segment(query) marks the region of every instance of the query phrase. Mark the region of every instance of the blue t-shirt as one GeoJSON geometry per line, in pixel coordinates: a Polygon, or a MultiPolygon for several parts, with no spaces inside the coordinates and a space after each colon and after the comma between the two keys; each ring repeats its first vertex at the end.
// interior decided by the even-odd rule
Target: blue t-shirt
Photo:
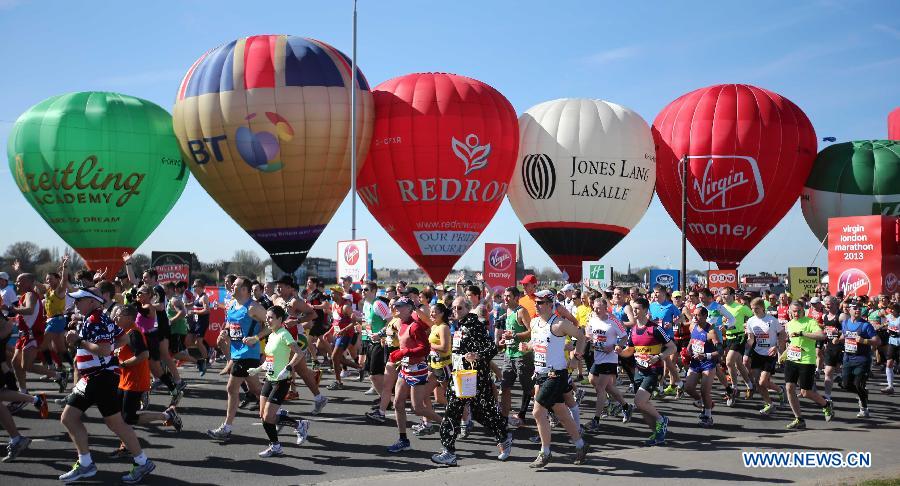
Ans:
{"type": "Polygon", "coordinates": [[[896,317],[892,319],[890,318],[886,319],[887,323],[888,339],[888,344],[894,346],[900,347],[900,317],[896,317]]]}
{"type": "Polygon", "coordinates": [[[658,323],[662,320],[662,325],[659,326],[669,339],[673,339],[674,333],[674,328],[672,324],[678,317],[680,313],[677,307],[670,301],[666,301],[665,303],[652,302],[649,307],[650,319],[658,323]]]}
{"type": "Polygon", "coordinates": [[[876,336],[876,330],[868,321],[862,320],[855,321],[851,319],[846,319],[842,325],[844,337],[844,362],[860,363],[870,360],[872,355],[871,345],[858,343],[857,340],[862,339],[871,339],[876,336]]]}
{"type": "Polygon", "coordinates": [[[242,342],[244,338],[256,334],[259,330],[258,323],[248,314],[248,306],[252,303],[252,298],[243,305],[239,307],[237,302],[233,300],[226,312],[226,327],[229,333],[231,353],[231,358],[235,360],[242,359],[254,359],[259,360],[261,353],[261,347],[259,342],[252,345],[247,345],[242,342]]]}

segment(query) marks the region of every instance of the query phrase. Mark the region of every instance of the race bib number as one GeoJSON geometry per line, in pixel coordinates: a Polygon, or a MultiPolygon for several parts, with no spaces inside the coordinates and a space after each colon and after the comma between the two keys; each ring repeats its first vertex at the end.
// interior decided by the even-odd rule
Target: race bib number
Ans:
{"type": "Polygon", "coordinates": [[[236,341],[242,340],[244,336],[243,331],[239,323],[230,323],[229,326],[229,335],[231,340],[236,341]]]}
{"type": "Polygon", "coordinates": [[[464,362],[463,355],[455,353],[451,357],[452,362],[452,366],[454,370],[464,370],[464,362]]]}
{"type": "Polygon", "coordinates": [[[274,356],[269,356],[267,355],[263,366],[265,371],[270,373],[273,371],[274,365],[274,356]]]}
{"type": "Polygon", "coordinates": [[[787,350],[787,359],[791,361],[799,361],[802,356],[802,349],[798,346],[790,345],[787,350]]]}
{"type": "Polygon", "coordinates": [[[900,336],[890,336],[888,340],[889,345],[896,346],[900,346],[900,336]]]}
{"type": "Polygon", "coordinates": [[[604,334],[598,334],[594,336],[594,350],[602,352],[607,340],[607,336],[604,334]]]}
{"type": "Polygon", "coordinates": [[[833,339],[839,336],[839,332],[836,327],[832,326],[826,326],[825,329],[826,334],[829,339],[833,339]]]}
{"type": "Polygon", "coordinates": [[[400,364],[404,367],[408,367],[409,366],[410,360],[409,356],[404,356],[401,360],[400,364]]]}
{"type": "Polygon", "coordinates": [[[463,339],[463,331],[461,330],[457,330],[453,335],[452,348],[453,350],[457,350],[460,348],[462,339],[463,339]]]}
{"type": "Polygon", "coordinates": [[[80,395],[86,395],[87,379],[85,376],[85,378],[81,378],[75,386],[73,390],[76,393],[80,395]]]}
{"type": "Polygon", "coordinates": [[[858,348],[858,344],[857,339],[853,338],[849,338],[845,340],[845,352],[851,354],[855,354],[858,348]]]}
{"type": "Polygon", "coordinates": [[[651,356],[647,354],[639,354],[635,355],[635,359],[638,366],[645,368],[649,368],[651,366],[650,362],[651,356]]]}
{"type": "Polygon", "coordinates": [[[769,335],[767,334],[756,335],[756,346],[761,348],[770,346],[769,339],[769,335]]]}
{"type": "Polygon", "coordinates": [[[534,354],[534,359],[536,367],[545,367],[547,362],[546,354],[547,350],[546,345],[542,344],[536,344],[533,346],[534,354]]]}
{"type": "Polygon", "coordinates": [[[698,339],[691,339],[691,351],[695,354],[705,354],[705,342],[698,339]]]}
{"type": "Polygon", "coordinates": [[[515,338],[511,338],[503,341],[503,343],[505,346],[512,347],[516,345],[516,341],[515,338]]]}

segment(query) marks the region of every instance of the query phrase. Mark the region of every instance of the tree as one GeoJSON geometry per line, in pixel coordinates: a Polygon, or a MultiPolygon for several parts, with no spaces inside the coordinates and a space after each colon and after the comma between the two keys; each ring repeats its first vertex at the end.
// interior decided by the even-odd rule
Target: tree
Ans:
{"type": "Polygon", "coordinates": [[[37,265],[41,263],[45,263],[49,258],[49,252],[43,250],[35,243],[24,241],[14,243],[9,246],[4,254],[4,259],[6,264],[11,267],[14,262],[19,261],[19,266],[18,273],[31,273],[35,272],[37,265]],[[42,257],[45,261],[40,261],[42,257]]]}
{"type": "Polygon", "coordinates": [[[228,273],[232,273],[255,278],[261,278],[264,271],[264,266],[262,261],[256,253],[248,250],[237,250],[234,254],[231,261],[228,265],[228,273]]]}

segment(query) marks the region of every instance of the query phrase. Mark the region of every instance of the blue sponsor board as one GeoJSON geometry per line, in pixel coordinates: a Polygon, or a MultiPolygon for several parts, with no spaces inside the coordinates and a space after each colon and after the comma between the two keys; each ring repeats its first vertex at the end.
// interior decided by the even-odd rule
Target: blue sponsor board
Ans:
{"type": "Polygon", "coordinates": [[[668,269],[652,269],[650,272],[649,281],[651,289],[657,285],[662,285],[671,289],[674,290],[680,289],[680,270],[668,269]]]}

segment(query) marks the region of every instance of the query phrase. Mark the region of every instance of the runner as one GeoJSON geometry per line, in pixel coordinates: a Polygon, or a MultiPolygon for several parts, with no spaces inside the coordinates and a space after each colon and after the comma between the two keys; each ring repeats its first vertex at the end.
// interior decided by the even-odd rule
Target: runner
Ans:
{"type": "MultiPolygon", "coordinates": [[[[611,312],[623,325],[629,334],[634,324],[634,317],[632,309],[628,302],[628,295],[625,289],[621,287],[617,287],[613,290],[611,304],[611,312]]],[[[619,365],[630,382],[630,386],[629,390],[633,393],[636,389],[634,377],[636,366],[634,356],[625,357],[620,354],[618,358],[619,365]]]]}
{"type": "Polygon", "coordinates": [[[58,384],[60,394],[65,391],[68,380],[66,371],[59,372],[47,366],[35,362],[38,355],[38,349],[42,346],[45,331],[46,321],[43,302],[35,289],[35,278],[33,274],[23,273],[16,277],[16,287],[20,293],[18,305],[11,308],[10,312],[16,314],[19,338],[15,345],[15,351],[13,357],[13,367],[18,381],[19,389],[23,394],[28,394],[26,372],[30,372],[44,376],[49,376],[58,384]]]}
{"type": "Polygon", "coordinates": [[[265,373],[267,380],[259,395],[262,426],[269,440],[269,447],[257,454],[265,458],[285,455],[278,437],[278,425],[289,425],[294,428],[297,437],[296,441],[297,445],[302,445],[308,437],[309,421],[291,419],[285,411],[279,410],[290,388],[290,380],[291,372],[299,362],[305,358],[305,351],[300,348],[294,338],[284,326],[284,322],[287,315],[285,309],[277,305],[273,305],[267,310],[265,319],[270,333],[265,346],[265,360],[262,365],[248,370],[248,375],[254,377],[260,373],[265,373]]]}
{"type": "Polygon", "coordinates": [[[195,279],[192,286],[194,297],[190,307],[187,309],[189,324],[189,331],[184,342],[189,351],[195,348],[199,355],[197,362],[198,370],[202,378],[205,374],[209,364],[209,357],[207,347],[205,340],[205,335],[209,325],[210,305],[202,280],[195,279]]]}
{"type": "Polygon", "coordinates": [[[67,404],[62,412],[61,421],[67,430],[77,450],[78,458],[70,471],[59,476],[60,480],[67,483],[95,476],[97,471],[88,446],[88,433],[82,420],[85,410],[96,405],[107,427],[124,442],[134,461],[131,471],[120,479],[127,484],[138,483],[156,468],[155,464],[144,454],[134,430],[124,420],[120,411],[121,403],[117,398],[119,378],[117,373],[118,361],[112,353],[114,343],[123,332],[102,311],[103,299],[95,287],[66,294],[73,299],[83,320],[78,329],[67,334],[67,343],[76,348],[76,362],[80,378],[73,391],[67,398],[67,404]]]}
{"type": "Polygon", "coordinates": [[[59,363],[57,371],[65,375],[68,382],[68,376],[62,364],[74,367],[74,362],[65,343],[64,333],[67,329],[68,321],[65,316],[66,306],[66,293],[68,289],[68,276],[66,269],[69,257],[65,253],[61,259],[59,273],[48,273],[45,278],[46,288],[44,299],[44,307],[47,318],[44,341],[41,347],[56,354],[59,363]]]}
{"type": "Polygon", "coordinates": [[[519,282],[522,286],[523,284],[524,294],[519,300],[519,305],[525,308],[531,318],[537,317],[537,312],[535,302],[535,293],[538,283],[537,279],[532,273],[524,276],[519,282]]]}
{"type": "Polygon", "coordinates": [[[393,303],[400,321],[399,348],[390,354],[388,361],[399,367],[399,375],[394,394],[394,407],[399,439],[387,449],[389,453],[397,453],[410,449],[411,445],[406,433],[406,400],[411,397],[412,410],[415,414],[428,420],[433,424],[442,420],[427,403],[428,396],[431,390],[426,386],[429,367],[427,359],[430,352],[429,333],[430,317],[420,315],[427,309],[427,305],[421,305],[419,309],[413,310],[414,302],[406,297],[401,297],[393,303]]]}
{"type": "Polygon", "coordinates": [[[431,457],[432,462],[447,465],[456,465],[455,443],[460,431],[460,424],[464,408],[469,407],[473,418],[483,425],[489,434],[497,440],[500,453],[497,457],[502,461],[508,460],[512,447],[512,434],[508,433],[506,419],[502,416],[497,408],[492,389],[492,373],[488,364],[496,354],[497,348],[486,332],[483,324],[477,315],[471,312],[470,303],[465,297],[457,297],[453,302],[454,317],[458,320],[458,326],[453,335],[452,345],[454,370],[472,369],[477,370],[477,386],[476,395],[471,398],[459,398],[453,386],[448,388],[446,412],[441,423],[440,432],[443,451],[431,457]]]}
{"type": "Polygon", "coordinates": [[[523,352],[520,348],[520,343],[529,342],[531,337],[531,317],[523,306],[519,304],[521,298],[521,292],[517,287],[513,286],[505,289],[503,296],[507,309],[501,342],[505,349],[501,387],[503,391],[501,398],[501,413],[508,421],[511,426],[517,427],[523,424],[534,390],[533,382],[534,368],[534,356],[532,352],[527,350],[523,352]],[[519,410],[516,415],[510,415],[512,398],[511,391],[517,380],[522,388],[522,398],[519,410]]]}
{"type": "MultiPolygon", "coordinates": [[[[140,311],[136,305],[126,305],[115,310],[113,320],[124,333],[117,339],[116,356],[119,366],[119,378],[117,398],[121,405],[121,410],[125,423],[131,426],[158,423],[172,426],[176,432],[182,431],[182,420],[172,405],[162,412],[139,412],[143,395],[150,391],[151,374],[149,364],[149,352],[146,339],[141,329],[135,324],[140,311]]],[[[113,458],[123,457],[129,452],[123,440],[117,450],[112,453],[113,458]]]]}
{"type": "MultiPolygon", "coordinates": [[[[680,310],[669,299],[668,288],[658,284],[654,289],[653,296],[654,300],[650,305],[650,319],[656,322],[657,327],[659,327],[670,341],[674,339],[675,329],[681,326],[680,310]]],[[[667,396],[679,396],[684,386],[684,382],[679,375],[678,368],[675,363],[674,354],[666,357],[663,363],[664,367],[664,373],[669,377],[669,385],[663,390],[663,394],[667,396]]]]}
{"type": "MultiPolygon", "coordinates": [[[[714,299],[712,291],[707,288],[703,288],[698,291],[700,301],[698,305],[708,309],[708,315],[707,319],[713,327],[720,343],[724,342],[724,336],[725,322],[734,322],[734,317],[726,307],[714,299]]],[[[720,365],[716,367],[716,376],[718,380],[725,388],[725,397],[727,406],[732,406],[736,398],[736,393],[733,386],[727,379],[720,359],[720,365]]],[[[724,356],[724,348],[721,351],[724,356]]]]}
{"type": "Polygon", "coordinates": [[[719,339],[715,330],[708,321],[709,310],[698,305],[695,309],[690,328],[690,336],[689,351],[691,356],[685,392],[694,399],[694,405],[702,410],[699,416],[699,425],[710,428],[714,423],[712,416],[713,401],[712,396],[712,386],[716,369],[720,360],[719,339]],[[697,392],[697,381],[701,381],[701,392],[697,392]]]}
{"type": "Polygon", "coordinates": [[[627,337],[628,332],[622,323],[608,313],[609,304],[604,296],[596,296],[593,301],[593,312],[589,320],[587,328],[587,339],[593,349],[593,363],[590,370],[589,381],[593,386],[597,394],[595,415],[591,421],[585,428],[590,432],[600,433],[600,422],[607,403],[607,394],[622,406],[623,423],[627,423],[630,419],[633,411],[616,386],[617,368],[619,357],[616,351],[619,342],[627,337]]]}
{"type": "Polygon", "coordinates": [[[626,343],[626,347],[619,352],[623,356],[634,356],[636,361],[634,406],[640,411],[645,422],[652,429],[652,435],[644,444],[648,446],[663,445],[666,438],[669,419],[658,412],[650,400],[652,391],[657,388],[666,356],[672,355],[675,351],[675,346],[657,326],[652,325],[649,321],[649,301],[642,297],[631,300],[631,305],[635,323],[630,332],[626,343]]]}
{"type": "Polygon", "coordinates": [[[331,288],[333,303],[331,307],[332,323],[332,333],[334,340],[331,358],[335,381],[328,386],[328,390],[340,390],[345,388],[342,379],[342,372],[345,367],[358,369],[359,365],[356,361],[347,358],[345,354],[351,346],[355,333],[354,317],[351,305],[352,301],[352,294],[343,294],[343,287],[336,286],[331,288]]]}
{"type": "Polygon", "coordinates": [[[900,302],[895,302],[889,307],[890,314],[887,318],[887,327],[888,343],[886,353],[886,362],[885,369],[887,386],[881,390],[882,393],[890,395],[894,392],[893,381],[894,383],[894,367],[900,357],[900,302]]]}
{"type": "Polygon", "coordinates": [[[46,397],[42,392],[33,396],[18,392],[15,375],[7,359],[5,350],[9,336],[14,326],[4,314],[0,312],[0,423],[9,435],[10,440],[7,446],[7,453],[0,462],[12,462],[31,444],[32,439],[20,434],[10,410],[1,402],[16,403],[31,403],[38,409],[42,419],[46,419],[49,415],[46,397]]]}
{"type": "Polygon", "coordinates": [[[368,282],[363,289],[363,299],[364,335],[369,346],[366,352],[367,358],[367,369],[372,385],[366,395],[380,395],[382,388],[383,390],[386,359],[385,348],[380,337],[387,322],[391,317],[391,311],[388,305],[388,299],[377,296],[379,286],[374,282],[368,282]]]}
{"type": "Polygon", "coordinates": [[[154,297],[154,290],[148,285],[141,285],[131,289],[131,300],[135,302],[139,309],[139,314],[136,318],[136,323],[146,337],[149,354],[149,366],[152,374],[168,387],[171,398],[169,406],[176,406],[184,394],[177,387],[170,373],[163,371],[159,352],[159,348],[156,344],[159,338],[157,326],[159,312],[153,301],[154,297]]]}
{"type": "Polygon", "coordinates": [[[749,372],[743,362],[747,336],[745,330],[746,319],[752,317],[753,313],[747,306],[735,301],[735,289],[731,287],[725,287],[719,292],[724,301],[724,308],[728,310],[733,319],[725,319],[723,331],[725,335],[725,363],[733,386],[737,386],[738,378],[742,378],[746,387],[745,398],[750,400],[755,390],[755,385],[751,380],[749,372]]]}
{"type": "Polygon", "coordinates": [[[867,382],[872,365],[872,350],[877,348],[880,344],[880,340],[876,335],[876,331],[872,324],[861,316],[859,303],[851,302],[849,308],[850,312],[849,318],[842,323],[842,333],[838,340],[844,343],[844,354],[842,372],[842,381],[846,389],[857,394],[859,407],[858,418],[869,418],[867,382]]]}
{"type": "MultiPolygon", "coordinates": [[[[844,346],[842,341],[839,339],[842,334],[842,323],[849,318],[849,314],[840,312],[838,299],[832,296],[827,296],[825,300],[826,311],[823,317],[824,330],[826,337],[823,354],[824,368],[824,398],[830,401],[836,373],[839,369],[843,361],[844,346]]],[[[842,384],[840,375],[838,374],[837,379],[842,384]]]]}
{"type": "MultiPolygon", "coordinates": [[[[552,292],[548,290],[535,293],[538,316],[531,321],[531,338],[529,343],[520,343],[520,350],[524,351],[529,350],[534,352],[535,378],[535,399],[533,413],[536,421],[541,443],[541,449],[536,459],[530,464],[530,468],[544,468],[550,461],[552,456],[550,448],[551,438],[551,430],[548,413],[552,410],[569,435],[576,447],[574,464],[579,465],[584,463],[589,450],[580,433],[578,425],[571,415],[564,396],[570,387],[568,366],[565,354],[565,337],[568,336],[581,345],[586,342],[584,334],[577,325],[568,320],[560,318],[553,312],[555,300],[552,292]]],[[[577,360],[582,354],[579,346],[572,352],[577,360]]]]}
{"type": "MultiPolygon", "coordinates": [[[[428,358],[430,367],[427,386],[424,394],[430,398],[433,394],[438,403],[446,405],[446,392],[451,379],[452,346],[449,322],[451,315],[450,309],[441,302],[431,305],[430,316],[432,323],[430,333],[428,338],[431,348],[428,358]]],[[[435,427],[439,425],[439,421],[423,423],[422,427],[415,429],[415,436],[428,435],[436,431],[435,427]]]]}
{"type": "Polygon", "coordinates": [[[746,323],[746,330],[750,346],[750,369],[752,378],[764,401],[764,407],[758,412],[764,416],[770,416],[775,409],[770,396],[770,390],[780,392],[782,403],[786,398],[784,390],[775,386],[770,378],[774,374],[779,355],[784,348],[787,337],[781,325],[776,318],[766,313],[763,299],[757,298],[751,301],[751,308],[754,314],[746,323]]]}
{"type": "Polygon", "coordinates": [[[225,422],[215,429],[207,430],[207,434],[213,439],[227,441],[231,438],[232,427],[236,414],[241,385],[246,383],[248,387],[248,395],[254,398],[259,397],[261,387],[258,378],[249,374],[249,370],[260,366],[260,340],[269,333],[269,328],[261,329],[260,322],[266,322],[266,314],[261,305],[252,299],[250,279],[238,276],[234,283],[234,298],[226,312],[226,325],[230,341],[230,354],[233,364],[227,384],[227,404],[225,422]]]}
{"type": "Polygon", "coordinates": [[[169,350],[170,354],[175,360],[197,364],[198,360],[189,354],[186,345],[187,337],[189,330],[187,317],[188,313],[183,298],[183,291],[179,296],[176,286],[173,282],[169,282],[164,287],[167,300],[166,311],[167,317],[170,323],[170,329],[169,350]]]}
{"type": "Polygon", "coordinates": [[[800,403],[795,389],[800,388],[800,396],[811,400],[821,407],[826,421],[830,422],[834,417],[833,404],[831,400],[826,400],[814,391],[816,358],[815,341],[827,339],[815,320],[804,316],[804,308],[800,302],[796,301],[790,305],[790,314],[792,318],[786,326],[786,331],[790,339],[785,356],[786,360],[785,364],[784,375],[789,403],[795,419],[786,426],[787,429],[803,429],[806,425],[802,415],[800,403]]]}

